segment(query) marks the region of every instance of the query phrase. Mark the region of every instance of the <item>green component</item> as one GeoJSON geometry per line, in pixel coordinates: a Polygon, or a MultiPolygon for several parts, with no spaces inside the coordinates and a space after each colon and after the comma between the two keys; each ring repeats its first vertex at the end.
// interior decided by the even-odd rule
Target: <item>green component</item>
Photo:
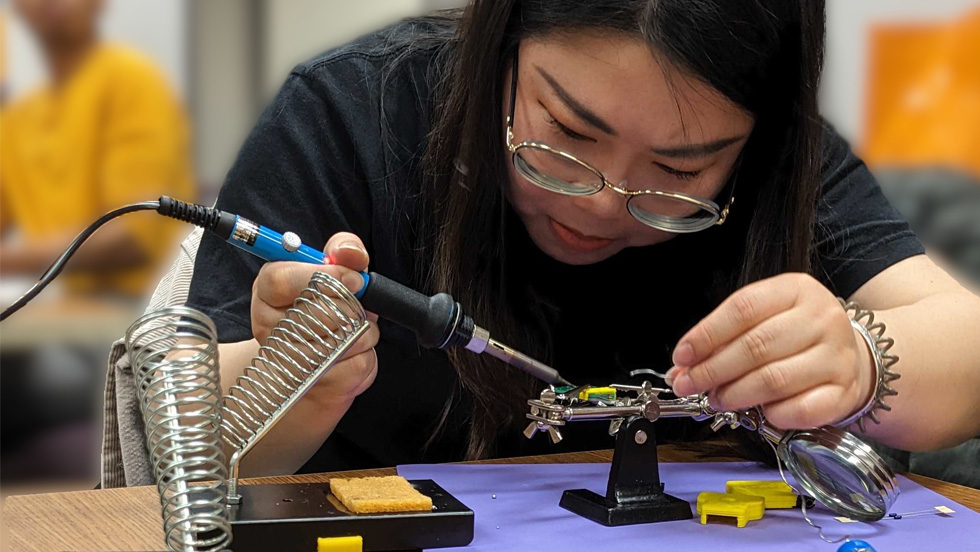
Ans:
{"type": "Polygon", "coordinates": [[[601,393],[595,393],[589,392],[587,396],[587,400],[594,401],[615,402],[616,398],[617,398],[616,393],[609,393],[605,392],[601,393]]]}
{"type": "Polygon", "coordinates": [[[555,387],[555,392],[559,394],[564,394],[570,391],[575,388],[572,386],[558,386],[560,387],[555,387]]]}

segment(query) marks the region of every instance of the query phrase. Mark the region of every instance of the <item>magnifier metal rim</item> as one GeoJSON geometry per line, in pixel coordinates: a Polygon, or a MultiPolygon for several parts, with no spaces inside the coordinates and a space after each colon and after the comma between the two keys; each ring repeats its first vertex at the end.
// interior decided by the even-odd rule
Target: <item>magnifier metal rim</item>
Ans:
{"type": "Polygon", "coordinates": [[[797,431],[786,436],[777,448],[777,452],[783,462],[803,489],[819,502],[839,514],[861,521],[876,521],[884,517],[900,494],[896,478],[891,470],[870,446],[843,430],[828,427],[816,429],[797,431]],[[852,472],[867,485],[869,489],[876,489],[882,499],[883,507],[872,512],[861,509],[855,509],[836,496],[824,492],[822,486],[815,484],[800,467],[791,453],[789,443],[795,440],[821,446],[843,457],[849,465],[853,466],[852,472]]]}

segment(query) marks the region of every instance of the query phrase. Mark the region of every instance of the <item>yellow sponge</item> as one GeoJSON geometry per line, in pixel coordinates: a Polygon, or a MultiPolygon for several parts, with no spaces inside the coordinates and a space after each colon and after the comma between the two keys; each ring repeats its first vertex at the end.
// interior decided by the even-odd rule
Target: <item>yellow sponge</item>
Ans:
{"type": "Polygon", "coordinates": [[[797,503],[797,497],[790,486],[782,481],[727,481],[726,486],[726,493],[733,494],[742,494],[763,497],[765,509],[794,508],[797,503]]]}
{"type": "Polygon", "coordinates": [[[345,479],[334,478],[330,480],[331,493],[339,499],[347,509],[356,514],[420,511],[431,511],[433,507],[432,499],[413,488],[409,482],[400,476],[385,476],[381,477],[372,477],[345,479]]]}
{"type": "Polygon", "coordinates": [[[347,537],[318,538],[317,543],[317,552],[362,552],[362,536],[349,536],[347,537]]]}
{"type": "Polygon", "coordinates": [[[716,516],[735,517],[737,521],[737,527],[742,528],[750,521],[762,519],[765,509],[765,503],[763,497],[739,494],[730,494],[710,492],[703,492],[698,495],[697,502],[697,512],[700,517],[701,524],[707,524],[707,516],[711,515],[716,516]]]}

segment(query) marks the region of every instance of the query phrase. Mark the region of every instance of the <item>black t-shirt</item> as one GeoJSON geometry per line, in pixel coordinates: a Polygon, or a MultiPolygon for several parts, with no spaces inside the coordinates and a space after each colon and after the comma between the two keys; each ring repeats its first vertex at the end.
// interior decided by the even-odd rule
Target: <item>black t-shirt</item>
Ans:
{"type": "MultiPolygon", "coordinates": [[[[283,232],[294,231],[316,248],[339,230],[361,236],[371,256],[371,269],[403,283],[418,281],[414,230],[421,215],[419,162],[430,120],[429,74],[439,43],[405,48],[420,23],[402,23],[326,53],[296,68],[246,141],[220,193],[216,206],[283,232]]],[[[571,381],[599,384],[630,381],[628,371],[638,368],[668,369],[671,349],[684,332],[724,299],[719,281],[730,281],[740,262],[737,244],[745,239],[722,226],[649,247],[628,249],[603,262],[586,266],[563,265],[538,251],[519,222],[508,224],[508,250],[521,257],[521,270],[508,274],[550,306],[553,364],[571,381]],[[643,286],[621,289],[616,285],[622,273],[644,274],[643,286]]],[[[356,399],[331,436],[301,471],[326,471],[462,459],[470,405],[444,352],[420,349],[408,332],[381,321],[378,376],[372,387],[356,399]],[[442,432],[426,445],[450,396],[456,397],[442,432]]],[[[871,175],[839,136],[828,128],[824,146],[823,187],[818,216],[816,276],[837,295],[846,297],[887,266],[924,251],[904,220],[888,203],[871,175]]],[[[252,283],[263,261],[206,233],[197,255],[188,304],[208,314],[217,325],[222,343],[252,339],[249,312],[252,283]]],[[[556,447],[543,437],[529,442],[515,429],[497,442],[496,455],[508,456],[613,447],[605,423],[577,423],[556,447]]],[[[657,424],[660,438],[692,437],[700,428],[685,420],[663,420],[657,424]]]]}

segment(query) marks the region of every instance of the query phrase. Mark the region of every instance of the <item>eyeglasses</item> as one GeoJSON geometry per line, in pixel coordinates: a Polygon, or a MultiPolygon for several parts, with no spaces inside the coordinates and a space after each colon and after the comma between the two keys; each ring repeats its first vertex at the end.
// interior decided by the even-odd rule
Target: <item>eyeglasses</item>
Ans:
{"type": "Polygon", "coordinates": [[[690,233],[700,231],[725,222],[734,200],[734,177],[731,183],[731,194],[726,205],[722,209],[715,201],[678,192],[663,190],[630,190],[612,183],[596,168],[571,154],[538,141],[525,141],[514,146],[513,124],[515,111],[518,69],[518,55],[515,49],[506,135],[506,144],[517,172],[532,184],[546,190],[567,196],[585,196],[597,194],[606,187],[627,198],[626,209],[635,219],[648,226],[671,233],[690,233]]]}

